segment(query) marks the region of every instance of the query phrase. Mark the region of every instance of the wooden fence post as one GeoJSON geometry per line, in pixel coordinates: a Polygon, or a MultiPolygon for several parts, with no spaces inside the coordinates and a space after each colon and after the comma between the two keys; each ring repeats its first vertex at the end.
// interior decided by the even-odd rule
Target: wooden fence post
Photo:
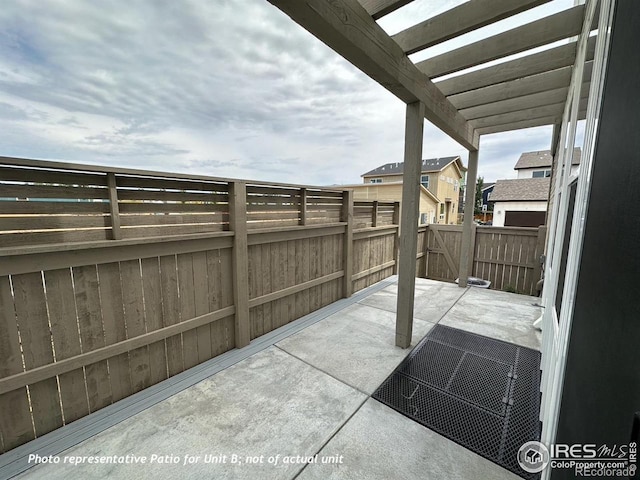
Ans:
{"type": "Polygon", "coordinates": [[[353,283],[352,279],[353,271],[353,214],[354,210],[353,197],[353,190],[345,190],[343,193],[342,218],[342,222],[347,222],[344,238],[343,255],[343,269],[344,273],[343,282],[343,297],[347,298],[351,296],[353,292],[353,283]]]}
{"type": "Polygon", "coordinates": [[[113,173],[107,173],[107,184],[109,192],[110,211],[112,230],[112,239],[115,240],[121,239],[120,221],[119,212],[117,189],[115,174],[113,173]]]}
{"type": "Polygon", "coordinates": [[[249,300],[248,283],[248,250],[247,227],[247,207],[246,186],[245,182],[231,182],[229,186],[229,196],[230,226],[234,233],[232,256],[233,280],[233,289],[235,308],[235,343],[237,349],[250,344],[249,300]]]}
{"type": "Polygon", "coordinates": [[[304,225],[303,226],[307,224],[307,189],[305,188],[301,188],[300,193],[300,225],[304,225]]]}
{"type": "Polygon", "coordinates": [[[396,233],[394,239],[394,259],[395,263],[393,269],[393,274],[396,275],[398,274],[399,257],[399,246],[400,224],[400,202],[395,202],[394,205],[393,219],[392,220],[393,224],[397,226],[396,233]]]}

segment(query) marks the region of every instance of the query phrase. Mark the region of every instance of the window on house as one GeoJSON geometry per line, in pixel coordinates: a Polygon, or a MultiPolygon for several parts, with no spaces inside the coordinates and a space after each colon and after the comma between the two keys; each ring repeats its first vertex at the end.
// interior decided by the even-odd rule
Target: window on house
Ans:
{"type": "Polygon", "coordinates": [[[551,170],[540,170],[538,171],[534,171],[532,175],[534,179],[535,178],[546,178],[551,176],[551,170]]]}
{"type": "Polygon", "coordinates": [[[454,191],[458,191],[459,185],[459,184],[458,180],[455,180],[454,183],[454,191]]]}
{"type": "MultiPolygon", "coordinates": [[[[429,175],[422,175],[421,178],[421,185],[428,189],[429,187],[429,175]]],[[[425,221],[424,223],[426,223],[425,221]]]]}
{"type": "Polygon", "coordinates": [[[445,206],[442,202],[440,205],[440,214],[441,216],[444,215],[445,211],[445,206]]]}
{"type": "Polygon", "coordinates": [[[382,183],[382,178],[372,178],[371,180],[370,178],[370,183],[382,183]]]}
{"type": "Polygon", "coordinates": [[[428,220],[427,213],[421,213],[420,218],[420,224],[427,224],[428,222],[428,220]]]}

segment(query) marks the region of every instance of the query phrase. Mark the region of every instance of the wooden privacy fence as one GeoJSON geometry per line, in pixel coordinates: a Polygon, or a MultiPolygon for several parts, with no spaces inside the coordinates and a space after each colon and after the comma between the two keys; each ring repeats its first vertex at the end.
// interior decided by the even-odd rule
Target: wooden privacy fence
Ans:
{"type": "MultiPolygon", "coordinates": [[[[473,254],[470,259],[472,276],[478,277],[491,281],[490,289],[505,290],[523,294],[536,295],[536,285],[541,276],[541,266],[540,257],[544,251],[546,227],[532,228],[510,227],[472,226],[472,234],[473,254]]],[[[428,278],[446,281],[454,281],[458,276],[459,262],[462,239],[462,226],[442,225],[431,225],[419,231],[418,251],[423,253],[424,259],[418,267],[419,274],[428,278]]]]}
{"type": "Polygon", "coordinates": [[[388,202],[353,202],[352,192],[335,189],[222,179],[218,178],[88,166],[0,157],[0,452],[7,451],[231,349],[247,345],[253,339],[393,274],[396,268],[399,204],[388,202]]]}

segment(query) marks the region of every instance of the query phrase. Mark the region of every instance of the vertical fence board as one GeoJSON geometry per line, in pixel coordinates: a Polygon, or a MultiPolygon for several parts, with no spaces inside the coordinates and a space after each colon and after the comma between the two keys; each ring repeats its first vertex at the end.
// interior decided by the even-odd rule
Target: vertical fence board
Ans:
{"type": "MultiPolygon", "coordinates": [[[[267,294],[272,292],[271,279],[271,249],[269,244],[266,244],[259,246],[260,252],[260,256],[262,260],[262,269],[260,282],[262,286],[262,293],[267,294]]],[[[274,326],[272,308],[272,302],[270,302],[262,305],[263,309],[263,332],[267,333],[273,330],[274,326]]]]}
{"type": "MultiPolygon", "coordinates": [[[[295,240],[291,240],[286,242],[287,256],[287,260],[286,281],[285,288],[286,288],[296,285],[296,255],[295,240]]],[[[295,295],[283,298],[287,306],[287,324],[296,318],[296,314],[295,295]]]]}
{"type": "MultiPolygon", "coordinates": [[[[46,307],[44,287],[42,281],[42,276],[40,272],[12,276],[15,298],[15,308],[24,355],[26,371],[50,363],[54,360],[46,307]]],[[[29,386],[29,392],[36,436],[40,436],[61,426],[63,421],[56,378],[52,378],[35,383],[29,386]]]]}
{"type": "MultiPolygon", "coordinates": [[[[180,321],[183,322],[195,317],[195,304],[194,287],[193,264],[192,254],[189,253],[185,254],[179,254],[177,257],[178,277],[180,306],[180,321]]],[[[198,343],[196,330],[190,330],[182,333],[183,343],[184,368],[188,369],[198,364],[198,343]]]]}
{"type": "MultiPolygon", "coordinates": [[[[127,338],[133,338],[146,333],[144,318],[143,291],[142,280],[139,260],[124,261],[120,263],[121,278],[123,289],[124,312],[127,331],[127,338]]],[[[135,392],[142,390],[150,385],[151,379],[149,361],[149,351],[148,346],[143,346],[129,352],[132,387],[135,392]]]]}
{"type": "MultiPolygon", "coordinates": [[[[248,266],[249,276],[248,274],[249,283],[248,287],[249,291],[249,299],[260,296],[259,291],[261,268],[260,245],[254,246],[248,246],[248,266]]],[[[260,314],[262,310],[261,306],[250,308],[249,314],[250,318],[250,336],[252,340],[256,338],[264,333],[263,322],[260,314]]]]}
{"type": "MultiPolygon", "coordinates": [[[[75,299],[70,268],[45,271],[45,284],[50,323],[53,340],[57,361],[72,357],[81,354],[81,348],[76,314],[75,299]]],[[[89,408],[83,368],[79,368],[72,371],[59,375],[59,385],[65,423],[69,423],[88,414],[89,408]]]]}
{"type": "MultiPolygon", "coordinates": [[[[98,287],[98,279],[96,265],[73,268],[73,274],[76,297],[76,305],[83,352],[92,351],[105,346],[105,337],[103,327],[102,309],[98,287]]],[[[85,371],[90,410],[94,411],[112,403],[112,394],[106,360],[86,366],[85,371]]]]}
{"type": "MultiPolygon", "coordinates": [[[[11,412],[11,414],[0,414],[0,431],[2,439],[1,451],[11,449],[35,438],[26,387],[22,387],[7,393],[0,395],[0,412],[11,412]]],[[[17,321],[15,313],[10,281],[8,276],[0,276],[0,378],[23,372],[22,355],[20,349],[17,321]]]]}
{"type": "MultiPolygon", "coordinates": [[[[220,307],[223,308],[234,305],[234,299],[232,286],[231,282],[233,277],[233,269],[232,252],[230,248],[220,250],[221,286],[220,292],[221,298],[221,302],[220,307]]],[[[226,350],[234,348],[236,344],[235,333],[235,317],[230,317],[224,320],[224,328],[226,343],[226,350]]]]}
{"type": "MultiPolygon", "coordinates": [[[[144,319],[147,332],[158,330],[164,326],[162,304],[162,288],[160,270],[160,263],[158,257],[141,259],[142,275],[142,285],[144,300],[144,319]]],[[[151,386],[167,378],[167,363],[165,351],[165,340],[152,343],[148,346],[149,358],[149,378],[151,386]]]]}
{"type": "MultiPolygon", "coordinates": [[[[111,263],[98,265],[99,288],[102,311],[102,319],[104,327],[104,345],[111,345],[126,340],[126,329],[124,313],[124,306],[119,264],[115,262],[111,263]]],[[[110,383],[112,398],[114,402],[133,394],[130,370],[129,353],[124,353],[108,359],[110,383]]],[[[85,367],[87,378],[87,385],[89,385],[89,369],[93,370],[91,375],[98,378],[102,371],[102,361],[93,366],[85,367]]],[[[96,401],[90,398],[90,407],[92,411],[100,407],[96,401]]],[[[83,340],[83,351],[89,351],[85,346],[83,340]]],[[[81,337],[83,335],[81,326],[81,337]]],[[[95,346],[90,349],[98,348],[95,346]]]]}
{"type": "MultiPolygon", "coordinates": [[[[194,277],[194,287],[195,315],[200,316],[209,313],[208,290],[207,265],[206,260],[206,252],[196,252],[192,253],[194,277]]],[[[208,324],[197,328],[196,333],[198,341],[198,363],[201,363],[212,358],[211,333],[211,326],[208,324]]]]}
{"type": "MultiPolygon", "coordinates": [[[[220,254],[220,250],[208,250],[206,254],[207,271],[208,299],[209,311],[213,312],[221,308],[222,300],[222,272],[220,254]]],[[[211,351],[213,356],[218,355],[228,350],[230,347],[225,329],[227,319],[223,319],[210,324],[210,339],[211,351]]]]}
{"type": "MultiPolygon", "coordinates": [[[[160,257],[163,320],[164,326],[168,326],[180,323],[180,305],[178,287],[178,278],[176,257],[174,254],[160,257]]],[[[178,334],[165,339],[166,345],[168,375],[172,376],[184,371],[182,335],[178,334]]]]}

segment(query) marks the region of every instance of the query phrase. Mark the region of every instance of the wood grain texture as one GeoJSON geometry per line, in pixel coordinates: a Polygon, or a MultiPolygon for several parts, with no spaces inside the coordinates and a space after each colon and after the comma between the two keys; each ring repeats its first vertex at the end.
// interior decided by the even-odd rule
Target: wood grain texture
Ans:
{"type": "MultiPolygon", "coordinates": [[[[56,362],[82,353],[76,313],[75,296],[70,268],[44,272],[47,297],[47,303],[52,336],[56,355],[56,362]]],[[[69,423],[88,414],[89,407],[83,367],[60,375],[58,379],[65,423],[69,423]]]]}
{"type": "MultiPolygon", "coordinates": [[[[54,359],[50,329],[48,323],[48,317],[42,276],[40,272],[28,274],[12,276],[16,316],[20,331],[25,366],[27,370],[53,363],[54,359]]],[[[57,383],[55,377],[29,385],[29,394],[31,402],[31,408],[36,436],[41,436],[63,425],[63,419],[57,383]]]]}
{"type": "Polygon", "coordinates": [[[444,53],[420,62],[415,66],[430,78],[442,76],[500,58],[504,57],[577,35],[581,32],[584,13],[584,5],[579,5],[574,7],[529,23],[524,25],[444,53]]]}
{"type": "Polygon", "coordinates": [[[408,55],[445,41],[522,12],[540,5],[551,0],[474,0],[457,6],[410,27],[392,36],[392,37],[408,55]]]}
{"type": "MultiPolygon", "coordinates": [[[[26,386],[7,393],[0,395],[0,412],[11,412],[11,415],[4,414],[0,415],[0,430],[2,441],[0,445],[0,451],[7,451],[26,442],[35,438],[26,386]]],[[[18,328],[9,276],[1,276],[0,281],[0,379],[23,371],[22,358],[19,339],[18,328]]]]}
{"type": "MultiPolygon", "coordinates": [[[[126,327],[124,313],[124,306],[119,264],[115,262],[98,265],[99,287],[102,311],[102,319],[105,333],[104,342],[105,347],[126,340],[126,327]]],[[[112,398],[114,402],[133,394],[133,389],[131,381],[129,353],[124,353],[108,359],[110,385],[112,398]]],[[[93,408],[96,409],[100,406],[94,402],[93,408]]],[[[96,344],[92,349],[99,348],[101,344],[96,344]]],[[[92,351],[83,348],[83,352],[92,351]]],[[[91,367],[92,371],[97,367],[91,367]]]]}
{"type": "MultiPolygon", "coordinates": [[[[106,345],[103,321],[103,310],[99,288],[97,269],[95,265],[78,267],[72,269],[79,329],[83,352],[87,352],[101,348],[106,345]]],[[[90,411],[94,411],[112,403],[113,399],[109,373],[106,360],[85,366],[85,372],[86,382],[90,411]]],[[[120,282],[119,272],[115,269],[111,271],[113,278],[105,281],[120,282]]]]}
{"type": "MultiPolygon", "coordinates": [[[[160,261],[158,257],[145,258],[141,260],[142,274],[142,286],[144,301],[144,321],[146,328],[146,332],[150,332],[158,330],[164,327],[164,322],[162,304],[162,281],[160,269],[160,261]]],[[[149,354],[149,380],[151,385],[158,383],[168,377],[167,368],[167,363],[165,351],[165,341],[163,340],[150,344],[148,348],[149,354]]]]}

